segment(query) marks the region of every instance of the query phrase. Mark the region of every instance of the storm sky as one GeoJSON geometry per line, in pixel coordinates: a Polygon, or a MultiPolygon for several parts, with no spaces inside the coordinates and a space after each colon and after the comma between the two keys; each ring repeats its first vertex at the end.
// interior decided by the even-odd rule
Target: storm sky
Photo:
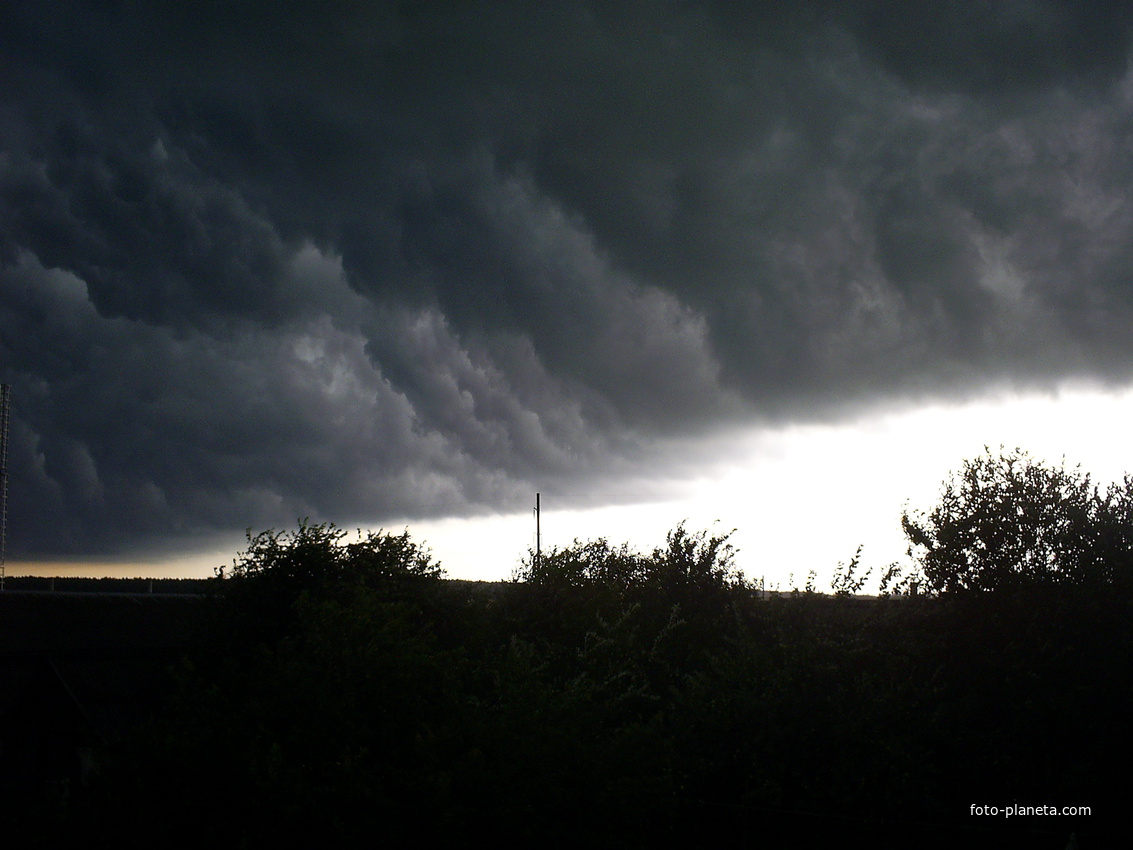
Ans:
{"type": "Polygon", "coordinates": [[[0,379],[12,386],[8,557],[37,559],[180,551],[212,536],[314,520],[367,524],[527,510],[537,489],[574,508],[665,499],[673,483],[718,460],[722,441],[738,429],[839,422],[866,413],[961,401],[1004,390],[1049,390],[1075,380],[1118,389],[1133,381],[1133,80],[1129,62],[1133,6],[1095,2],[426,2],[54,3],[7,1],[0,9],[0,379]]]}

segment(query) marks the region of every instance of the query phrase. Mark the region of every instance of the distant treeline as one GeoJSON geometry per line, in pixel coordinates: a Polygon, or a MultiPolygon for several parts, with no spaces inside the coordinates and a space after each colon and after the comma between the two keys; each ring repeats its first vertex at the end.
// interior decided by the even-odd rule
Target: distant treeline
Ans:
{"type": "MultiPolygon", "coordinates": [[[[443,582],[441,570],[407,534],[351,537],[331,525],[256,535],[226,577],[213,583],[205,641],[177,667],[168,707],[135,736],[104,749],[96,776],[67,801],[53,837],[118,846],[278,847],[303,834],[331,847],[414,846],[786,847],[843,846],[859,838],[875,846],[1030,847],[1106,847],[1125,829],[1126,775],[1133,752],[1127,721],[1133,700],[1133,608],[1120,523],[1072,539],[1065,523],[1037,534],[1008,474],[999,530],[985,513],[968,535],[949,536],[944,514],[908,518],[927,552],[967,552],[957,568],[1007,564],[988,540],[1049,547],[991,583],[938,580],[921,554],[921,594],[896,593],[873,600],[799,592],[764,598],[737,570],[727,536],[676,529],[650,554],[594,540],[529,558],[509,584],[443,582]],[[1089,815],[975,816],[972,806],[1089,806],[1089,815]],[[1068,576],[1070,552],[1094,552],[1075,561],[1089,579],[1068,576]]],[[[1044,468],[988,455],[995,473],[1044,468]]],[[[984,482],[973,479],[981,512],[990,503],[984,482]]],[[[1059,509],[1037,514],[1041,523],[1064,521],[1059,509]]]]}
{"type": "Polygon", "coordinates": [[[212,579],[162,578],[82,577],[74,576],[51,577],[47,576],[6,576],[4,583],[5,589],[10,591],[37,592],[145,594],[151,593],[174,594],[202,594],[208,591],[212,579]]]}

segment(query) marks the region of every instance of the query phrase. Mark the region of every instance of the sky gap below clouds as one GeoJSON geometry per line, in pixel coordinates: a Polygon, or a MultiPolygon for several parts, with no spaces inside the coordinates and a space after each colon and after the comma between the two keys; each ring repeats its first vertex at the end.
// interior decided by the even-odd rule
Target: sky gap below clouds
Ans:
{"type": "Polygon", "coordinates": [[[1120,386],[1130,379],[1133,94],[1127,5],[1096,3],[683,3],[242,3],[230,8],[173,3],[87,3],[59,7],[10,2],[0,14],[0,374],[13,388],[10,555],[36,557],[124,552],[308,516],[350,524],[524,509],[536,488],[576,507],[664,498],[679,465],[660,448],[748,425],[827,421],[921,399],[964,399],[993,387],[1048,388],[1076,378],[1120,386]]]}

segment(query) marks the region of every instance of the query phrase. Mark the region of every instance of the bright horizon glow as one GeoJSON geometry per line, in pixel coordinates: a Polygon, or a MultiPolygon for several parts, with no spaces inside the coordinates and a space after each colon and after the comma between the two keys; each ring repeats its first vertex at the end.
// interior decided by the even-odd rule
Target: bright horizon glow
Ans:
{"type": "MultiPolygon", "coordinates": [[[[684,483],[681,495],[652,503],[561,510],[543,493],[542,542],[544,550],[602,537],[645,553],[664,544],[666,533],[684,521],[689,531],[735,532],[730,541],[738,548],[737,563],[748,578],[785,591],[805,585],[808,571],[815,570],[819,590],[827,590],[836,564],[849,560],[862,543],[862,565],[874,569],[867,591],[873,589],[885,566],[892,562],[908,563],[899,523],[903,507],[927,509],[936,503],[943,481],[965,461],[982,453],[984,447],[1020,448],[1046,463],[1080,467],[1101,485],[1120,480],[1128,467],[1127,423],[1133,420],[1133,388],[1110,391],[1068,387],[1054,394],[1015,394],[963,404],[934,404],[896,412],[873,414],[840,424],[792,426],[776,430],[759,429],[731,434],[701,475],[684,483]]],[[[383,527],[396,533],[406,527],[415,541],[426,545],[452,578],[493,581],[507,579],[534,545],[534,519],[531,510],[517,514],[388,523],[383,527]]],[[[209,577],[217,567],[230,565],[245,543],[241,536],[231,548],[146,562],[10,562],[6,575],[169,577],[209,577]]]]}

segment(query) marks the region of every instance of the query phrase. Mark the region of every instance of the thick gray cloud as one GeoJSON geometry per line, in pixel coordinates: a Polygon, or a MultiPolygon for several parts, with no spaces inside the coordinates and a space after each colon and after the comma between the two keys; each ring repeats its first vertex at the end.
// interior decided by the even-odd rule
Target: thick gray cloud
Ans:
{"type": "Polygon", "coordinates": [[[1007,3],[598,3],[174,3],[4,4],[0,24],[0,377],[14,387],[11,474],[12,557],[125,551],[219,531],[288,524],[301,515],[353,523],[523,507],[536,486],[565,500],[645,496],[667,476],[660,447],[739,424],[809,419],[916,397],[964,395],[989,385],[1046,385],[1082,376],[1118,383],[1132,378],[1133,96],[1126,4],[1035,2],[1007,3]]]}

